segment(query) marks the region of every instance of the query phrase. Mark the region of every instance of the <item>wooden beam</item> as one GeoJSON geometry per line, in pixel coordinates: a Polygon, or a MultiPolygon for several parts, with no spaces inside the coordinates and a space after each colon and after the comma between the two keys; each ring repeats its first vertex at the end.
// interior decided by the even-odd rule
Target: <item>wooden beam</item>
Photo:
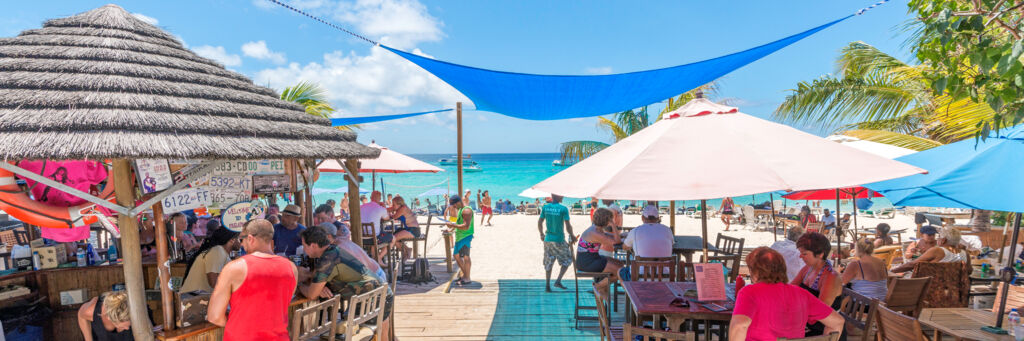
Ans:
{"type": "MultiPolygon", "coordinates": [[[[121,234],[123,261],[123,267],[126,289],[129,299],[130,317],[134,339],[144,341],[153,341],[152,325],[148,316],[146,302],[139,236],[136,217],[126,214],[118,214],[118,224],[121,234]]],[[[126,159],[118,159],[113,161],[113,171],[115,186],[115,193],[118,205],[122,207],[133,207],[135,203],[135,189],[133,185],[132,167],[130,161],[126,159]]]]}
{"type": "MultiPolygon", "coordinates": [[[[458,195],[463,195],[463,153],[462,142],[463,138],[462,129],[462,103],[458,101],[456,106],[457,116],[457,167],[458,175],[457,173],[458,185],[458,195]]],[[[461,198],[464,200],[468,200],[468,198],[461,198]]]]}
{"type": "Polygon", "coordinates": [[[343,163],[338,160],[340,164],[345,165],[347,171],[349,208],[350,214],[350,229],[352,241],[358,245],[362,245],[362,229],[360,213],[359,178],[359,163],[357,159],[348,159],[343,163]]]}
{"type": "Polygon", "coordinates": [[[674,235],[675,235],[676,221],[676,204],[674,200],[670,202],[670,228],[673,234],[674,235]]]}
{"type": "MultiPolygon", "coordinates": [[[[161,293],[161,301],[163,321],[163,327],[165,331],[170,331],[175,329],[173,304],[174,300],[173,292],[170,287],[169,251],[168,247],[165,221],[163,217],[162,204],[157,204],[152,206],[154,221],[154,230],[157,253],[158,286],[161,293]]],[[[124,245],[123,239],[121,244],[124,245]]]]}

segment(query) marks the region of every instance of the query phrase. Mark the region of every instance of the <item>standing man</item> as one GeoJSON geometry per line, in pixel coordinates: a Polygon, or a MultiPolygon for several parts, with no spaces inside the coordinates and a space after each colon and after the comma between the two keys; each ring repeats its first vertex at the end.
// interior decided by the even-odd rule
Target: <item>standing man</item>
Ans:
{"type": "Polygon", "coordinates": [[[486,190],[482,192],[482,196],[480,200],[480,207],[482,212],[481,219],[481,223],[485,223],[484,218],[487,217],[486,222],[486,226],[491,226],[490,220],[493,216],[493,210],[491,204],[491,198],[486,190]]]}
{"type": "Polygon", "coordinates": [[[268,220],[256,219],[245,224],[241,233],[241,245],[248,254],[225,265],[217,281],[208,306],[207,320],[215,325],[224,327],[223,341],[256,340],[289,340],[288,327],[288,310],[297,282],[297,269],[289,259],[273,255],[272,250],[275,230],[268,220]],[[227,308],[230,303],[231,313],[227,316],[227,308]]]}
{"type": "Polygon", "coordinates": [[[561,268],[554,286],[561,289],[568,289],[561,284],[561,280],[568,268],[572,263],[572,258],[570,245],[576,241],[570,222],[570,217],[568,208],[561,204],[563,197],[552,193],[551,201],[543,206],[538,222],[538,228],[544,247],[544,259],[543,263],[546,274],[546,292],[551,292],[550,279],[554,261],[557,260],[561,268]],[[565,238],[564,230],[568,230],[571,242],[567,244],[565,238]],[[547,227],[546,232],[544,228],[545,223],[547,227]]]}
{"type": "Polygon", "coordinates": [[[472,264],[470,257],[470,248],[473,237],[474,229],[473,209],[465,205],[464,200],[457,195],[449,199],[450,206],[454,208],[457,218],[456,222],[446,222],[446,226],[455,230],[455,236],[456,240],[453,250],[453,254],[463,276],[456,284],[463,285],[471,283],[470,271],[472,264]]]}
{"type": "Polygon", "coordinates": [[[302,210],[299,206],[291,204],[286,206],[281,215],[281,223],[273,226],[274,230],[273,237],[273,251],[277,254],[283,253],[287,256],[295,255],[297,248],[302,245],[299,235],[306,227],[299,223],[302,210]]]}

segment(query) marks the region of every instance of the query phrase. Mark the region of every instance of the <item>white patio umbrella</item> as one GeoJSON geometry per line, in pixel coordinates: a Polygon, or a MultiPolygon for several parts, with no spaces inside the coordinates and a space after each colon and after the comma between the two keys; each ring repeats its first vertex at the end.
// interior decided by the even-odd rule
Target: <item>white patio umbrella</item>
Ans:
{"type": "MultiPolygon", "coordinates": [[[[380,157],[373,159],[365,159],[360,161],[361,164],[359,172],[368,172],[372,173],[372,177],[371,188],[375,190],[376,178],[376,173],[405,173],[416,172],[435,173],[443,171],[443,169],[376,144],[371,142],[370,147],[381,149],[380,157]]],[[[326,172],[345,173],[344,167],[335,160],[324,160],[316,169],[321,172],[326,172]]]]}
{"type": "Polygon", "coordinates": [[[517,194],[522,197],[533,198],[545,198],[550,196],[550,193],[534,189],[535,188],[528,188],[517,194]]]}
{"type": "MultiPolygon", "coordinates": [[[[922,169],[830,141],[787,126],[738,112],[737,108],[714,103],[701,97],[664,116],[662,120],[535,185],[533,189],[571,197],[592,197],[625,200],[702,200],[702,207],[706,207],[705,199],[746,195],[783,190],[787,191],[847,187],[927,172],[922,169]]],[[[703,236],[707,240],[706,218],[703,214],[703,236]]]]}
{"type": "Polygon", "coordinates": [[[825,138],[831,141],[835,142],[867,152],[881,156],[889,159],[893,159],[914,153],[917,151],[909,149],[887,144],[863,140],[858,138],[845,135],[832,135],[825,138]]]}

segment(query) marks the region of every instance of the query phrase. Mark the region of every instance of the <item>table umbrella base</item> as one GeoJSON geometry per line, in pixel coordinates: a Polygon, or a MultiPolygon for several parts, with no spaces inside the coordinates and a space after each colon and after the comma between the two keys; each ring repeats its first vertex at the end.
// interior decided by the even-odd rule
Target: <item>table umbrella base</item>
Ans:
{"type": "Polygon", "coordinates": [[[1007,335],[1008,331],[1004,329],[993,326],[986,326],[981,328],[979,328],[983,331],[994,334],[1001,335],[1007,335]]]}

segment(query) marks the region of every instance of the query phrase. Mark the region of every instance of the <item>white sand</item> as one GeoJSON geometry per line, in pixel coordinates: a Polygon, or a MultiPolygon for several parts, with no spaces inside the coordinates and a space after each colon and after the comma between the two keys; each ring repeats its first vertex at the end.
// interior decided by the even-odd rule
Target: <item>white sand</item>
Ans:
{"type": "MultiPolygon", "coordinates": [[[[475,280],[520,279],[544,279],[542,258],[543,254],[542,240],[537,228],[538,215],[495,215],[492,220],[493,226],[483,226],[477,214],[474,239],[472,243],[471,256],[473,264],[471,276],[475,280]]],[[[745,239],[744,249],[760,246],[770,246],[775,240],[771,232],[755,232],[749,227],[735,224],[724,234],[745,239]]],[[[888,223],[894,230],[906,228],[903,238],[904,242],[913,236],[914,225],[912,216],[897,215],[894,219],[879,219],[858,217],[858,225],[862,227],[873,227],[882,222],[888,223]]],[[[676,235],[701,235],[701,220],[682,216],[676,216],[676,235]]],[[[444,258],[444,245],[439,239],[438,227],[432,226],[430,233],[430,247],[428,256],[444,258]]],[[[574,234],[578,235],[590,226],[589,215],[572,215],[571,220],[574,234]]],[[[713,243],[717,235],[724,230],[724,224],[716,217],[708,220],[708,239],[713,243]]],[[[636,226],[641,223],[639,215],[626,215],[623,222],[627,226],[636,226]]],[[[662,222],[669,226],[669,216],[662,216],[662,222]]],[[[556,263],[554,276],[557,275],[558,267],[556,263]]]]}

